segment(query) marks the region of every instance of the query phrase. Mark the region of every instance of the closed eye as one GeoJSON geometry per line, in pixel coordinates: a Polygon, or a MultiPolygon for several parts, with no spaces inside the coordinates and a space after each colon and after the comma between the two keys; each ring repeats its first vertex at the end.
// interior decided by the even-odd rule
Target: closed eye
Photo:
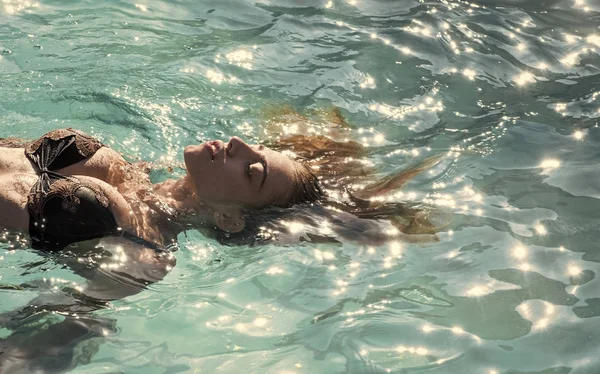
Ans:
{"type": "Polygon", "coordinates": [[[261,160],[260,162],[250,163],[247,165],[246,169],[246,173],[249,177],[253,177],[251,176],[259,170],[255,170],[260,166],[264,168],[264,165],[261,160]]]}
{"type": "Polygon", "coordinates": [[[253,170],[256,166],[257,165],[261,165],[262,167],[262,175],[260,188],[261,186],[261,189],[265,182],[268,175],[268,168],[267,163],[264,157],[261,157],[261,159],[259,162],[248,164],[246,168],[246,173],[249,179],[251,179],[254,170],[253,170]]]}

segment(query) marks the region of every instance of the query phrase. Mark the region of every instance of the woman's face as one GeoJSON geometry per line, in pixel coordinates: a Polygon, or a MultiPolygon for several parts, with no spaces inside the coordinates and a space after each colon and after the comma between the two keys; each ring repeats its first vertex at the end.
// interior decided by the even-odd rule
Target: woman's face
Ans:
{"type": "Polygon", "coordinates": [[[261,207],[288,200],[294,181],[295,169],[294,161],[278,152],[269,149],[261,145],[248,145],[237,137],[232,137],[227,144],[219,140],[211,141],[198,145],[192,145],[185,148],[184,157],[187,172],[193,183],[200,201],[211,203],[228,204],[235,204],[253,207],[261,207]]]}

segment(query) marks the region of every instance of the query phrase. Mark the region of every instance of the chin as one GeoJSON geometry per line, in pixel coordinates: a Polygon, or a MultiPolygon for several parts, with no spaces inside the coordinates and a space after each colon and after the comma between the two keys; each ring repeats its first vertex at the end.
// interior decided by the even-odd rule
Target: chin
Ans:
{"type": "Polygon", "coordinates": [[[184,152],[184,161],[188,170],[192,169],[196,166],[201,165],[205,160],[203,159],[204,147],[201,145],[190,145],[185,147],[184,152]]]}
{"type": "Polygon", "coordinates": [[[184,159],[187,159],[192,156],[201,152],[202,145],[189,145],[184,148],[184,159]]]}

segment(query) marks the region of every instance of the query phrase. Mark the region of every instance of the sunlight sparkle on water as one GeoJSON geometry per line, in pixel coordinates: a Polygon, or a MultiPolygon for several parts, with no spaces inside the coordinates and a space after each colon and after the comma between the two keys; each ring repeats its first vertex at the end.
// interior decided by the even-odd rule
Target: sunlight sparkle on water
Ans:
{"type": "Polygon", "coordinates": [[[579,54],[577,53],[571,53],[560,60],[560,62],[564,65],[568,66],[572,66],[576,64],[577,63],[579,58],[579,54]]]}
{"type": "Polygon", "coordinates": [[[517,77],[516,76],[515,81],[518,86],[523,86],[529,83],[531,83],[535,82],[534,76],[532,73],[528,72],[524,72],[517,77]]]}
{"type": "Polygon", "coordinates": [[[474,80],[475,76],[476,76],[476,72],[474,70],[470,69],[465,69],[464,71],[463,69],[463,74],[470,80],[474,80]]]}
{"type": "Polygon", "coordinates": [[[398,346],[395,350],[399,353],[409,352],[408,353],[420,355],[426,355],[428,354],[428,350],[424,347],[398,346]]]}
{"type": "Polygon", "coordinates": [[[426,324],[424,325],[423,325],[421,329],[422,329],[423,332],[427,334],[428,333],[434,330],[434,329],[431,325],[427,324],[426,324]]]}
{"type": "Polygon", "coordinates": [[[585,135],[583,131],[579,130],[578,130],[573,133],[573,137],[577,140],[583,140],[583,139],[585,135]]]}
{"type": "Polygon", "coordinates": [[[252,71],[252,63],[253,57],[252,52],[242,48],[231,52],[226,54],[225,56],[229,63],[252,71]]]}
{"type": "Polygon", "coordinates": [[[332,235],[333,233],[332,227],[330,222],[326,220],[322,222],[320,228],[319,226],[319,230],[320,234],[325,235],[332,235]]]}
{"type": "Polygon", "coordinates": [[[389,247],[390,251],[393,256],[397,256],[401,254],[401,247],[399,243],[397,242],[392,242],[389,247]]]}
{"type": "Polygon", "coordinates": [[[212,69],[208,69],[206,73],[206,77],[212,82],[218,84],[220,84],[226,81],[227,79],[224,74],[212,69]]]}
{"type": "Polygon", "coordinates": [[[253,322],[253,324],[257,327],[263,327],[267,325],[268,321],[267,319],[262,317],[257,317],[253,322]]]}
{"type": "Polygon", "coordinates": [[[268,275],[272,275],[283,274],[284,270],[279,267],[275,266],[271,266],[265,273],[268,275]]]}
{"type": "Polygon", "coordinates": [[[595,34],[591,34],[593,35],[590,35],[586,38],[587,42],[596,46],[600,47],[600,35],[595,34]]]}
{"type": "Polygon", "coordinates": [[[290,233],[295,234],[301,232],[304,228],[304,224],[303,224],[299,222],[283,222],[284,225],[287,226],[290,233]]]}
{"type": "Polygon", "coordinates": [[[376,88],[376,86],[374,78],[368,75],[364,78],[364,80],[359,84],[360,88],[367,88],[372,89],[376,88]]]}
{"type": "Polygon", "coordinates": [[[545,159],[547,160],[543,160],[540,165],[540,168],[547,169],[554,169],[559,167],[561,163],[560,164],[560,160],[554,159],[545,159]]]}
{"type": "Polygon", "coordinates": [[[550,322],[550,319],[546,317],[545,317],[543,318],[542,318],[537,321],[536,322],[533,327],[536,329],[543,329],[547,328],[550,322]]]}
{"type": "MultiPolygon", "coordinates": [[[[321,251],[317,249],[314,252],[315,258],[320,261],[327,260],[331,260],[335,259],[335,255],[331,252],[327,251],[321,251]]],[[[336,268],[334,266],[332,270],[336,268]]]]}
{"type": "Polygon", "coordinates": [[[428,354],[428,350],[426,348],[422,347],[418,347],[415,352],[417,353],[415,354],[422,355],[426,355],[428,354]]]}
{"type": "Polygon", "coordinates": [[[582,270],[578,265],[574,264],[570,264],[567,269],[567,274],[570,276],[574,277],[579,276],[582,272],[582,270]]]}
{"type": "Polygon", "coordinates": [[[487,287],[483,286],[475,286],[473,287],[467,291],[467,295],[471,296],[475,296],[475,297],[484,295],[484,294],[488,293],[489,289],[487,287]]]}
{"type": "Polygon", "coordinates": [[[555,106],[555,111],[560,113],[565,111],[567,107],[567,104],[565,103],[557,103],[555,106]]]}
{"type": "Polygon", "coordinates": [[[515,258],[522,259],[526,257],[527,257],[527,249],[521,244],[519,244],[513,249],[512,253],[515,258]]]}
{"type": "Polygon", "coordinates": [[[577,40],[577,37],[573,35],[569,34],[564,34],[565,40],[567,43],[572,44],[577,40]]]}
{"type": "Polygon", "coordinates": [[[536,232],[540,235],[545,235],[547,234],[547,230],[544,225],[538,224],[535,227],[536,232]]]}
{"type": "Polygon", "coordinates": [[[39,8],[41,3],[35,2],[26,1],[18,0],[2,0],[3,6],[4,4],[4,9],[6,13],[12,15],[31,8],[39,8]]]}

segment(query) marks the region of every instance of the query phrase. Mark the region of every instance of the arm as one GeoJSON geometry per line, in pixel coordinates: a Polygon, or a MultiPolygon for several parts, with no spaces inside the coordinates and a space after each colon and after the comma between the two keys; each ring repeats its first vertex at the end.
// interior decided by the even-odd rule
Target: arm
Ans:
{"type": "Polygon", "coordinates": [[[32,283],[21,285],[22,289],[38,291],[39,295],[22,309],[6,313],[0,314],[0,326],[12,330],[12,335],[0,340],[0,373],[25,372],[67,371],[73,368],[82,360],[88,360],[98,351],[98,340],[117,331],[116,320],[96,315],[93,312],[107,307],[110,301],[135,294],[145,289],[149,284],[162,280],[175,264],[175,258],[169,253],[158,253],[153,250],[120,238],[105,238],[98,241],[90,241],[78,244],[72,255],[54,257],[55,261],[71,269],[86,280],[82,287],[58,285],[58,289],[50,282],[40,280],[32,283]]]}
{"type": "Polygon", "coordinates": [[[79,292],[83,297],[93,299],[97,301],[104,302],[121,299],[138,293],[151,284],[162,280],[176,264],[176,259],[171,252],[158,252],[152,249],[125,239],[121,237],[107,237],[97,241],[91,241],[84,243],[80,243],[72,255],[59,261],[67,266],[75,273],[86,279],[86,283],[79,292]],[[81,254],[95,253],[102,252],[103,256],[99,259],[90,256],[82,258],[81,254]]]}

